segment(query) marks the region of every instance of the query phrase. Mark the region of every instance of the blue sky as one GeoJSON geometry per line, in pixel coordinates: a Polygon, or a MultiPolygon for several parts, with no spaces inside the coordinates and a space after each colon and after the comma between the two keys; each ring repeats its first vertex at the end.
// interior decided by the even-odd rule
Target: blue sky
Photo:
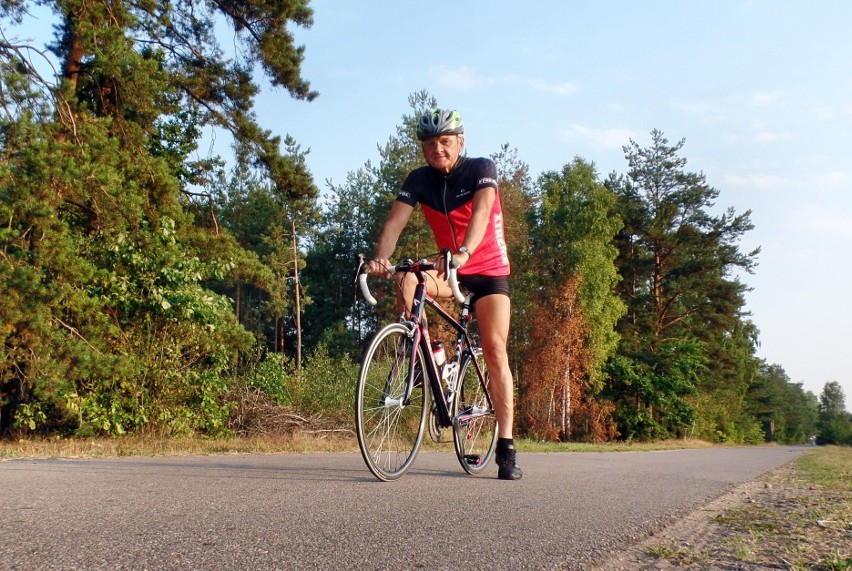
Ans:
{"type": "Polygon", "coordinates": [[[752,288],[746,303],[760,332],[759,356],[784,367],[790,378],[818,395],[828,380],[841,382],[848,409],[852,409],[852,348],[848,347],[852,310],[849,291],[852,280],[852,70],[852,3],[843,0],[665,1],[467,1],[313,0],[314,24],[310,29],[293,28],[297,43],[305,45],[303,75],[321,95],[312,103],[293,101],[285,92],[263,89],[256,111],[264,127],[280,135],[291,134],[309,153],[306,161],[321,189],[325,180],[343,184],[347,174],[378,158],[377,146],[388,139],[409,109],[408,95],[425,88],[444,106],[459,109],[465,121],[467,150],[470,155],[490,155],[507,142],[528,165],[533,177],[581,157],[596,164],[600,176],[628,170],[622,149],[631,138],[642,146],[650,144],[650,130],[661,129],[672,143],[684,138],[688,170],[705,173],[708,183],[720,190],[719,211],[732,205],[739,213],[751,210],[755,229],[740,243],[743,250],[763,248],[755,274],[742,277],[752,288]]]}

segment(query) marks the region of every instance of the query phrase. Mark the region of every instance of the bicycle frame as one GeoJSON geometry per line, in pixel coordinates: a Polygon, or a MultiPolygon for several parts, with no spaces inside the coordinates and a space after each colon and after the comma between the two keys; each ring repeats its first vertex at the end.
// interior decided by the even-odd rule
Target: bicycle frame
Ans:
{"type": "Polygon", "coordinates": [[[452,426],[453,420],[448,402],[444,395],[441,383],[441,375],[433,359],[428,334],[428,324],[423,318],[424,307],[431,307],[457,334],[454,361],[457,365],[457,372],[452,391],[458,392],[463,359],[467,355],[474,367],[480,383],[484,388],[489,408],[493,410],[490,393],[487,389],[482,370],[475,357],[466,327],[471,318],[470,311],[470,296],[465,296],[460,317],[458,321],[443,308],[426,290],[426,281],[423,270],[418,262],[411,270],[418,280],[415,290],[411,312],[408,321],[411,325],[413,340],[411,352],[407,359],[409,364],[404,401],[408,404],[414,385],[416,354],[418,347],[426,356],[426,373],[438,416],[438,424],[444,428],[452,426]]]}

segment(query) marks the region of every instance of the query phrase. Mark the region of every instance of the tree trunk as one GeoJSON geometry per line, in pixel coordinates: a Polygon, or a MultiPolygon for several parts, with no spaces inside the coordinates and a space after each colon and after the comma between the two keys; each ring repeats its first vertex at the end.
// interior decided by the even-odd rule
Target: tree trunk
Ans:
{"type": "Polygon", "coordinates": [[[273,352],[281,352],[280,341],[279,342],[280,335],[279,331],[280,325],[279,326],[280,318],[276,316],[274,321],[273,344],[273,352]]]}
{"type": "Polygon", "coordinates": [[[71,29],[70,36],[70,43],[68,53],[63,68],[63,77],[70,82],[72,88],[76,91],[77,82],[82,65],[83,54],[83,48],[75,31],[71,29]]]}
{"type": "Polygon", "coordinates": [[[563,376],[562,414],[562,418],[560,434],[562,440],[566,441],[570,439],[571,427],[571,422],[570,418],[572,402],[571,401],[571,395],[570,352],[567,361],[563,376]]]}
{"type": "Polygon", "coordinates": [[[235,295],[235,314],[238,324],[240,321],[241,305],[241,284],[237,284],[235,295]]]}
{"type": "MultiPolygon", "coordinates": [[[[76,93],[79,74],[82,67],[82,62],[84,54],[83,47],[80,41],[77,33],[73,26],[73,22],[69,21],[69,41],[68,52],[63,66],[62,77],[70,83],[72,93],[76,93]]],[[[67,109],[61,101],[57,101],[56,113],[60,121],[66,124],[73,123],[73,118],[70,114],[70,109],[67,109]]],[[[66,142],[68,134],[64,131],[59,131],[56,136],[59,142],[66,142]]]]}
{"type": "Polygon", "coordinates": [[[555,413],[555,396],[556,386],[550,388],[548,407],[547,406],[546,430],[548,431],[552,430],[555,420],[553,417],[555,413]]]}
{"type": "Polygon", "coordinates": [[[302,337],[300,315],[300,287],[297,242],[295,220],[295,214],[291,219],[292,239],[292,243],[294,259],[294,275],[295,297],[295,322],[297,342],[296,353],[296,365],[297,371],[301,371],[302,341],[302,337]]]}

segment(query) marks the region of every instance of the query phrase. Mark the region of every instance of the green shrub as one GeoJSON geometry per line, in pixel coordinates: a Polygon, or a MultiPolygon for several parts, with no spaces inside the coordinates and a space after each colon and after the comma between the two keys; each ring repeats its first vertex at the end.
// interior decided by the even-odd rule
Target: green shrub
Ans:
{"type": "Polygon", "coordinates": [[[282,405],[292,405],[291,391],[288,385],[292,380],[293,376],[291,372],[292,365],[282,354],[269,352],[264,357],[248,374],[248,384],[260,390],[275,403],[282,405]]]}
{"type": "Polygon", "coordinates": [[[353,362],[346,356],[330,356],[326,345],[320,344],[307,359],[302,371],[292,377],[292,405],[298,410],[313,414],[319,413],[336,416],[351,414],[354,400],[354,391],[359,368],[358,364],[353,362]]]}

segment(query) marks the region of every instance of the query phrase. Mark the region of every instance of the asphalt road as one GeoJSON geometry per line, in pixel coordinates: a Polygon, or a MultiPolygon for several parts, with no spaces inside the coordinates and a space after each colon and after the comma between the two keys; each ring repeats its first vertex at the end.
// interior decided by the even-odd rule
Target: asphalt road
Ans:
{"type": "Polygon", "coordinates": [[[496,481],[496,468],[487,478],[464,475],[452,452],[422,452],[411,472],[399,481],[385,484],[374,479],[358,454],[288,454],[94,460],[11,460],[0,462],[0,569],[360,570],[443,569],[588,569],[647,533],[736,486],[797,457],[800,447],[696,449],[652,452],[534,454],[518,453],[525,478],[516,482],[496,481]]]}

